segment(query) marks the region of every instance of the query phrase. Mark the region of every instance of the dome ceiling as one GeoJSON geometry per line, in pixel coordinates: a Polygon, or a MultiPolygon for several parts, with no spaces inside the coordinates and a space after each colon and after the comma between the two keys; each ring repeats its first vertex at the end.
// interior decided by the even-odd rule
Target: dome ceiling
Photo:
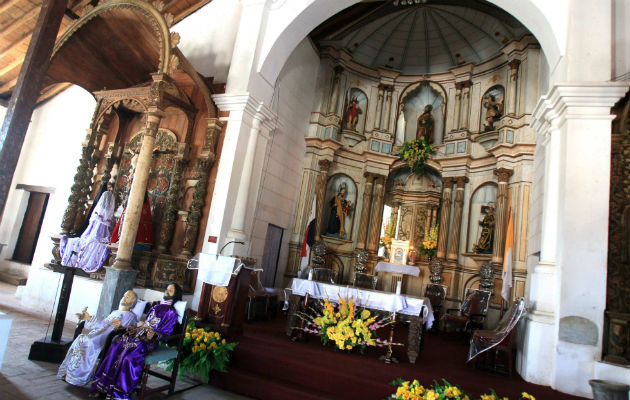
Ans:
{"type": "Polygon", "coordinates": [[[507,13],[485,2],[475,1],[466,2],[433,0],[426,3],[396,6],[391,2],[385,2],[349,12],[353,18],[343,17],[344,12],[324,23],[322,28],[316,29],[314,39],[319,46],[331,45],[338,48],[343,48],[352,54],[354,61],[371,68],[384,67],[395,69],[406,75],[418,75],[445,72],[458,65],[471,62],[476,64],[487,60],[498,54],[505,43],[513,39],[519,39],[530,32],[507,13]],[[340,29],[336,24],[336,31],[331,33],[335,18],[347,23],[340,29]]]}

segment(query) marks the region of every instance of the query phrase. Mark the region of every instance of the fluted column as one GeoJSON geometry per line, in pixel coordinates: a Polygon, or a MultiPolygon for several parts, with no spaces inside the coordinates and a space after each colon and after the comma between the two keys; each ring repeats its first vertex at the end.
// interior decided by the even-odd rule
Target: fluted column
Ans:
{"type": "Polygon", "coordinates": [[[326,188],[328,179],[328,173],[332,162],[328,160],[324,159],[319,161],[320,173],[317,185],[316,200],[316,215],[315,238],[316,241],[321,241],[321,236],[322,220],[325,197],[326,188]]]}
{"type": "Polygon", "coordinates": [[[384,86],[379,84],[378,89],[378,95],[376,107],[376,121],[375,119],[374,129],[378,130],[381,126],[383,98],[384,98],[384,86]]]}
{"type": "Polygon", "coordinates": [[[367,250],[371,252],[376,252],[378,249],[379,238],[382,222],[384,198],[384,176],[376,176],[372,210],[370,221],[367,250]]]}
{"type": "Polygon", "coordinates": [[[445,258],[448,238],[448,227],[450,216],[450,212],[452,188],[454,183],[454,178],[444,178],[443,183],[443,188],[441,209],[438,240],[438,246],[437,257],[443,259],[445,258]]]}
{"type": "Polygon", "coordinates": [[[155,108],[148,112],[146,116],[147,120],[141,148],[138,159],[131,187],[124,218],[116,259],[113,265],[113,269],[126,270],[131,269],[131,260],[140,218],[152,160],[153,149],[159,124],[163,114],[159,109],[155,108]]]}
{"type": "Polygon", "coordinates": [[[508,209],[507,199],[509,178],[514,171],[503,168],[498,169],[495,169],[494,173],[498,178],[498,185],[496,207],[496,212],[494,236],[492,255],[492,262],[499,265],[502,264],[505,244],[504,242],[506,233],[505,230],[506,228],[508,209]]]}
{"type": "Polygon", "coordinates": [[[390,132],[390,120],[391,114],[392,97],[393,87],[389,85],[386,89],[386,94],[385,107],[384,118],[383,129],[388,132],[390,132]]]}
{"type": "Polygon", "coordinates": [[[456,87],[455,102],[454,107],[455,105],[454,125],[453,125],[455,130],[459,129],[460,125],[461,104],[461,100],[462,88],[463,87],[462,83],[456,83],[456,87]]]}
{"type": "Polygon", "coordinates": [[[365,188],[363,194],[362,205],[360,217],[359,228],[356,248],[360,249],[364,249],[366,245],[367,232],[369,223],[373,186],[374,175],[370,173],[365,173],[365,188]]]}
{"type": "Polygon", "coordinates": [[[457,261],[459,253],[459,246],[462,217],[462,213],[464,200],[464,191],[466,182],[468,181],[468,177],[457,177],[457,184],[451,229],[448,250],[448,255],[447,259],[450,261],[457,261]]]}
{"type": "Polygon", "coordinates": [[[330,114],[334,114],[337,112],[337,108],[339,95],[339,91],[341,75],[344,69],[340,66],[334,67],[334,76],[331,96],[330,105],[328,110],[330,114]]]}
{"type": "Polygon", "coordinates": [[[432,208],[433,206],[429,204],[426,209],[426,213],[425,230],[428,229],[430,230],[432,223],[432,208]]]}
{"type": "Polygon", "coordinates": [[[462,97],[462,105],[461,110],[460,125],[461,129],[468,129],[469,124],[470,112],[470,99],[471,81],[463,82],[462,97]]]}
{"type": "Polygon", "coordinates": [[[509,62],[509,74],[508,109],[508,115],[515,115],[516,113],[517,94],[518,80],[518,71],[521,61],[515,59],[509,62]]]}

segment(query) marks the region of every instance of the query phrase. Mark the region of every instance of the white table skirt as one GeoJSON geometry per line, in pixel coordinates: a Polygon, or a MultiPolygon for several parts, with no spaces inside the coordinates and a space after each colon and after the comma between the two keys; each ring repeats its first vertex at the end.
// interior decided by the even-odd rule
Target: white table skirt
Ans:
{"type": "Polygon", "coordinates": [[[376,264],[375,271],[378,272],[385,272],[396,273],[405,275],[409,275],[418,277],[420,270],[418,267],[414,266],[398,264],[389,263],[381,261],[376,264]]]}
{"type": "Polygon", "coordinates": [[[426,328],[430,329],[434,320],[433,310],[429,299],[406,295],[397,295],[394,293],[365,289],[337,285],[321,282],[294,278],[291,285],[292,294],[303,296],[307,294],[314,298],[338,302],[340,297],[345,300],[354,299],[354,304],[360,307],[391,312],[395,312],[406,315],[417,316],[422,316],[426,328]]]}

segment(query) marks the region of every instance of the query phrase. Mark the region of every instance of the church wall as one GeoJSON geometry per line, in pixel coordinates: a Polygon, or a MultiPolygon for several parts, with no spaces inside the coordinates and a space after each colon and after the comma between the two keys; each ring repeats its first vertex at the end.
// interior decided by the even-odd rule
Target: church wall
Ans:
{"type": "Polygon", "coordinates": [[[28,266],[10,262],[21,226],[29,195],[25,190],[15,188],[17,184],[40,186],[54,189],[49,198],[32,264],[41,266],[51,258],[52,243],[49,236],[59,233],[61,220],[66,207],[68,198],[81,151],[81,143],[89,126],[95,102],[89,93],[75,86],[67,90],[35,109],[26,135],[21,154],[13,178],[0,228],[0,242],[8,245],[2,252],[0,260],[0,271],[8,272],[25,278],[28,273],[28,266]]]}
{"type": "Polygon", "coordinates": [[[215,83],[226,83],[233,54],[236,34],[238,29],[241,9],[240,3],[233,0],[213,0],[171,28],[171,31],[179,33],[181,37],[178,47],[199,73],[205,76],[213,76],[215,83]]]}
{"type": "Polygon", "coordinates": [[[292,233],[300,187],[305,147],[304,139],[308,131],[308,123],[315,101],[316,86],[319,66],[319,58],[309,40],[305,39],[292,54],[284,68],[277,83],[272,107],[278,116],[278,124],[275,130],[271,132],[268,142],[268,151],[257,153],[258,157],[265,156],[260,179],[258,201],[253,203],[256,209],[253,225],[250,254],[261,262],[264,250],[267,226],[271,223],[284,229],[283,238],[276,277],[276,285],[281,285],[282,277],[286,268],[288,253],[288,243],[292,233]]]}
{"type": "Polygon", "coordinates": [[[630,3],[626,0],[613,0],[612,4],[613,12],[612,26],[613,30],[613,63],[612,80],[630,80],[630,3]]]}

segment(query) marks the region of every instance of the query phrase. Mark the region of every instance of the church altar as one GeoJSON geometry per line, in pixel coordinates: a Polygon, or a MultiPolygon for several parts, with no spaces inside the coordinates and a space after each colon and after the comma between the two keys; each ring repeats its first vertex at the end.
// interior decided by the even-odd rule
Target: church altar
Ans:
{"type": "Polygon", "coordinates": [[[293,330],[297,325],[296,313],[301,302],[297,300],[302,297],[327,300],[337,302],[339,298],[348,299],[353,299],[356,306],[380,311],[403,314],[409,322],[409,333],[406,345],[409,362],[414,364],[419,353],[423,335],[423,328],[430,329],[434,321],[433,310],[429,299],[408,295],[402,295],[376,290],[365,289],[295,278],[291,282],[292,295],[289,301],[289,308],[287,322],[287,333],[290,337],[293,330]]]}

